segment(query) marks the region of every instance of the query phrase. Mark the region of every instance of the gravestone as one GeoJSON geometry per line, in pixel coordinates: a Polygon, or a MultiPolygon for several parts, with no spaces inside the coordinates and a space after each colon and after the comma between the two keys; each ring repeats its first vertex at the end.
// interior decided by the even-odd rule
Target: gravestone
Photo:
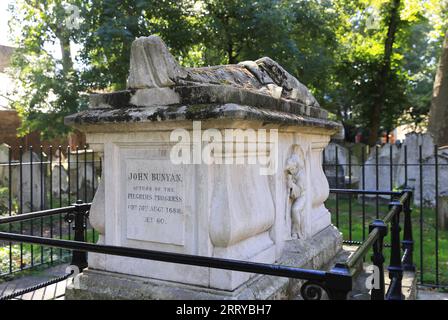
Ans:
{"type": "Polygon", "coordinates": [[[345,185],[346,166],[344,165],[348,163],[347,154],[347,150],[341,145],[332,142],[324,149],[325,155],[323,164],[325,169],[324,171],[329,183],[331,188],[343,188],[345,185]]]}
{"type": "MultiPolygon", "coordinates": [[[[102,177],[90,211],[90,222],[99,234],[99,243],[161,251],[258,262],[286,264],[298,267],[323,268],[342,248],[341,234],[331,223],[330,213],[323,205],[329,194],[329,186],[322,169],[322,152],[333,134],[341,130],[341,124],[331,121],[307,88],[269,57],[230,65],[199,68],[183,68],[173,58],[159,37],[138,38],[132,45],[128,90],[91,96],[89,109],[66,118],[66,123],[86,133],[87,143],[104,159],[102,177]]],[[[299,281],[217,269],[98,254],[89,254],[89,266],[66,291],[67,299],[117,298],[130,299],[244,299],[296,298],[299,281]]]]}
{"type": "Polygon", "coordinates": [[[438,164],[438,169],[436,173],[435,164],[435,156],[434,154],[428,157],[423,160],[422,172],[423,184],[421,185],[419,177],[416,183],[414,194],[414,202],[416,205],[423,201],[423,206],[428,207],[435,207],[437,197],[444,194],[448,194],[448,148],[437,150],[438,158],[437,160],[438,164]],[[437,184],[437,190],[436,190],[436,182],[437,184]]]}
{"type": "Polygon", "coordinates": [[[439,196],[439,202],[438,223],[440,228],[443,229],[448,230],[448,194],[444,194],[439,196]]]}
{"type": "Polygon", "coordinates": [[[41,167],[39,155],[31,151],[27,151],[23,153],[22,159],[22,179],[21,181],[22,185],[20,188],[20,182],[17,186],[17,192],[20,200],[20,192],[22,192],[23,211],[24,213],[28,212],[41,210],[45,200],[44,194],[45,190],[45,182],[42,182],[41,167]]]}
{"type": "Polygon", "coordinates": [[[413,132],[406,135],[400,149],[400,154],[398,162],[401,165],[397,167],[396,180],[396,186],[403,186],[407,184],[408,187],[415,188],[419,181],[419,173],[420,153],[419,149],[422,148],[422,160],[426,160],[434,155],[434,145],[433,138],[428,134],[422,134],[413,132]],[[404,165],[406,162],[408,165],[406,171],[404,165]]]}
{"type": "Polygon", "coordinates": [[[348,148],[341,144],[340,144],[331,141],[325,149],[324,165],[325,169],[324,171],[331,188],[358,188],[360,173],[360,165],[357,157],[352,151],[351,156],[348,148]]]}
{"type": "MultiPolygon", "coordinates": [[[[399,164],[396,175],[396,186],[401,187],[405,186],[414,189],[414,204],[419,206],[422,200],[424,206],[434,207],[437,198],[436,189],[435,152],[435,147],[432,136],[428,133],[423,134],[417,133],[411,133],[406,135],[405,139],[400,150],[399,164]],[[406,172],[405,170],[405,163],[408,163],[406,172]],[[420,165],[420,155],[421,157],[421,168],[420,165]],[[421,148],[421,156],[420,153],[420,146],[421,148]]],[[[448,193],[448,148],[439,148],[437,152],[438,156],[438,187],[439,195],[448,193]]]]}
{"type": "Polygon", "coordinates": [[[52,171],[52,192],[54,197],[59,197],[60,194],[66,194],[68,190],[68,175],[67,171],[62,163],[59,166],[58,159],[57,157],[54,166],[53,164],[52,171]]]}
{"type": "Polygon", "coordinates": [[[5,144],[0,144],[0,188],[2,187],[6,187],[8,186],[9,174],[8,166],[9,156],[9,146],[5,144]]]}
{"type": "Polygon", "coordinates": [[[86,164],[82,163],[82,164],[78,169],[78,186],[79,190],[80,198],[83,199],[87,196],[85,201],[89,201],[92,197],[94,187],[97,183],[96,182],[96,170],[91,162],[87,162],[86,164]]]}
{"type": "MultiPolygon", "coordinates": [[[[392,165],[397,163],[400,155],[397,145],[385,144],[383,146],[376,148],[372,148],[368,158],[364,164],[365,176],[364,182],[361,174],[360,185],[364,185],[364,189],[369,190],[376,190],[387,191],[392,190],[396,182],[395,180],[397,167],[392,165]],[[392,179],[392,185],[391,182],[391,177],[392,179]]],[[[380,198],[390,199],[390,196],[380,196],[380,198]]],[[[375,197],[377,196],[372,196],[366,195],[366,197],[375,197]]]]}

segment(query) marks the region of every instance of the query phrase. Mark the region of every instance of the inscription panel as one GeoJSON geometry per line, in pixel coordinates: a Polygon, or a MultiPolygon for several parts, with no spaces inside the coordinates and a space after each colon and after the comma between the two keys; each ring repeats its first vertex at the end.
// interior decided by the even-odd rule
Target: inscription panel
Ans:
{"type": "Polygon", "coordinates": [[[185,219],[185,184],[183,167],[171,164],[169,160],[152,160],[126,159],[126,174],[125,178],[126,204],[127,234],[128,239],[180,245],[184,245],[185,219]]]}

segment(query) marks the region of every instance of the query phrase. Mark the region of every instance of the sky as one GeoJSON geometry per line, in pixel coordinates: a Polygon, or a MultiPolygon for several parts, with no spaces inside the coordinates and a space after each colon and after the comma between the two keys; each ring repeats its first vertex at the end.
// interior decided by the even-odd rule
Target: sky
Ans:
{"type": "Polygon", "coordinates": [[[10,40],[8,39],[9,31],[8,23],[10,16],[9,12],[8,11],[8,4],[16,2],[13,0],[0,0],[0,45],[7,45],[11,46],[12,44],[10,40]]]}
{"type": "MultiPolygon", "coordinates": [[[[11,14],[8,10],[8,5],[14,5],[16,1],[14,0],[0,0],[0,45],[14,46],[14,43],[9,39],[10,33],[8,22],[10,18],[11,14]]],[[[56,58],[60,59],[61,55],[58,49],[59,49],[58,44],[46,44],[46,50],[52,54],[56,58]]],[[[72,43],[72,52],[75,54],[79,51],[79,46],[72,43]]]]}

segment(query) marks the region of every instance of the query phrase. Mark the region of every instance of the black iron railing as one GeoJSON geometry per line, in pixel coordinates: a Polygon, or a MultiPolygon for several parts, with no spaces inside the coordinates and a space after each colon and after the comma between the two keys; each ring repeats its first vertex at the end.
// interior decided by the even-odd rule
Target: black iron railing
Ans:
{"type": "MultiPolygon", "coordinates": [[[[448,240],[448,179],[442,179],[448,171],[447,150],[434,145],[422,136],[417,136],[412,148],[408,144],[398,145],[387,144],[382,146],[369,147],[360,143],[354,144],[334,143],[323,152],[323,168],[332,189],[356,189],[380,191],[385,190],[401,190],[406,186],[414,190],[413,201],[416,214],[413,217],[415,256],[419,285],[437,288],[448,289],[448,256],[446,252],[448,240]]],[[[345,240],[352,244],[359,245],[365,241],[368,235],[370,219],[378,219],[390,200],[390,194],[376,194],[370,191],[362,194],[337,193],[327,201],[326,206],[332,213],[333,223],[343,232],[345,240]]]]}
{"type": "MultiPolygon", "coordinates": [[[[408,189],[399,192],[387,191],[373,191],[342,189],[331,189],[330,192],[340,194],[352,194],[389,195],[394,198],[389,204],[389,211],[383,219],[375,219],[369,226],[369,233],[366,239],[348,260],[346,264],[348,268],[352,269],[364,261],[365,256],[372,250],[371,262],[376,266],[379,273],[379,284],[372,289],[371,294],[372,300],[403,300],[402,288],[402,284],[403,271],[415,271],[415,267],[413,263],[413,249],[414,245],[412,233],[411,204],[412,194],[412,190],[408,189]],[[390,263],[388,267],[390,282],[389,288],[386,294],[385,290],[384,271],[384,239],[388,233],[388,228],[391,236],[390,253],[390,263]],[[404,213],[404,226],[403,239],[400,238],[401,227],[400,226],[400,214],[404,213]]],[[[346,242],[353,244],[351,240],[346,242]]]]}
{"type": "MultiPolygon", "coordinates": [[[[86,146],[73,148],[60,146],[36,147],[30,147],[9,148],[7,161],[0,162],[0,217],[14,217],[10,222],[17,221],[17,223],[5,225],[0,231],[4,231],[63,239],[73,239],[71,224],[65,224],[62,214],[55,214],[27,220],[14,218],[39,210],[44,211],[55,208],[62,208],[62,212],[76,199],[81,199],[85,202],[92,202],[101,174],[102,168],[100,156],[86,146]]],[[[0,276],[7,276],[36,267],[65,261],[71,257],[67,251],[39,246],[25,246],[22,242],[16,245],[6,242],[0,242],[0,247],[3,259],[0,269],[0,276]]],[[[97,236],[94,229],[89,226],[87,230],[89,241],[94,242],[97,236]]]]}
{"type": "Polygon", "coordinates": [[[13,222],[24,221],[36,218],[47,217],[65,212],[65,222],[72,222],[75,235],[74,240],[64,240],[4,232],[0,232],[0,240],[33,244],[72,250],[72,259],[71,264],[76,266],[81,270],[87,267],[87,252],[92,252],[120,256],[188,265],[221,269],[300,279],[308,281],[302,287],[302,296],[306,299],[318,299],[322,298],[322,292],[314,289],[316,285],[324,289],[328,296],[332,299],[345,299],[352,288],[352,281],[349,271],[345,266],[337,265],[329,271],[313,270],[279,265],[258,263],[243,261],[183,254],[163,252],[134,248],[95,244],[85,242],[85,236],[86,220],[89,214],[90,204],[83,204],[81,200],[74,205],[58,209],[46,210],[10,217],[0,218],[0,225],[13,222]]]}
{"type": "MultiPolygon", "coordinates": [[[[365,241],[369,233],[369,222],[374,219],[379,219],[381,214],[385,212],[387,203],[394,194],[393,190],[377,194],[375,190],[385,189],[389,190],[400,189],[405,185],[414,188],[414,203],[416,214],[413,218],[415,256],[420,285],[448,288],[448,262],[446,251],[448,240],[448,225],[443,226],[443,220],[448,224],[448,212],[447,179],[440,179],[448,169],[448,161],[439,154],[440,150],[435,145],[434,150],[424,150],[422,144],[413,150],[405,145],[400,148],[388,146],[369,149],[365,146],[354,145],[346,150],[346,158],[339,157],[342,148],[326,149],[323,158],[323,167],[331,186],[341,191],[327,201],[326,206],[332,213],[333,222],[343,233],[346,243],[360,245],[365,241]],[[374,190],[356,194],[338,188],[370,189],[374,190]],[[386,157],[380,157],[381,150],[388,150],[386,157]],[[401,154],[402,161],[397,160],[397,153],[401,154]],[[368,151],[372,154],[366,163],[368,151]]],[[[44,210],[70,205],[76,199],[81,199],[85,202],[91,202],[98,185],[102,169],[99,155],[86,147],[74,148],[50,147],[26,147],[9,150],[9,160],[0,163],[0,217],[24,214],[28,211],[44,210]]],[[[70,253],[65,250],[20,244],[14,245],[7,242],[0,242],[1,253],[3,262],[0,266],[0,276],[6,276],[38,266],[56,263],[70,259],[70,253]]],[[[48,219],[42,218],[2,226],[0,231],[72,240],[73,236],[72,228],[64,222],[62,215],[51,215],[48,219]]],[[[88,237],[89,242],[95,242],[97,235],[93,229],[89,226],[88,237]]]]}
{"type": "MultiPolygon", "coordinates": [[[[412,268],[412,227],[408,224],[410,220],[405,218],[406,237],[402,242],[405,254],[401,260],[399,214],[404,211],[405,217],[410,215],[410,200],[412,193],[409,189],[401,192],[398,200],[391,202],[390,211],[382,221],[378,220],[372,223],[369,237],[345,263],[338,263],[328,271],[306,269],[280,265],[259,263],[210,257],[164,252],[134,248],[95,244],[86,242],[85,233],[90,206],[79,201],[74,205],[58,209],[45,210],[11,217],[0,218],[0,225],[61,214],[65,214],[65,221],[73,224],[75,236],[74,240],[57,239],[6,232],[0,232],[0,240],[15,242],[26,243],[72,250],[72,264],[77,266],[81,270],[88,266],[87,259],[87,252],[91,252],[180,264],[229,270],[300,279],[305,281],[301,288],[301,296],[307,300],[318,300],[322,298],[324,291],[330,299],[345,300],[353,288],[353,284],[357,271],[356,265],[361,261],[372,247],[374,251],[372,262],[382,271],[384,259],[382,255],[384,237],[387,231],[387,224],[391,224],[390,232],[392,236],[391,253],[391,262],[388,269],[391,279],[391,284],[385,296],[384,276],[381,272],[381,287],[372,291],[372,299],[382,299],[399,300],[403,298],[401,291],[401,281],[404,266],[412,268]]],[[[361,192],[358,190],[353,190],[349,192],[361,192]]]]}

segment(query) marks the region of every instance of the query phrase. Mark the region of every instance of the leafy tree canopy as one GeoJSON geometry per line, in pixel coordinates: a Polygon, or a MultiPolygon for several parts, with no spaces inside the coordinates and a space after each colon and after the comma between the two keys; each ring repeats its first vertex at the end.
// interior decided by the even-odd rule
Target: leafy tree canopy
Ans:
{"type": "Polygon", "coordinates": [[[163,38],[175,56],[185,66],[201,66],[236,62],[269,56],[277,61],[309,87],[324,107],[333,112],[345,125],[349,133],[359,127],[371,132],[373,142],[380,129],[390,130],[400,123],[424,124],[429,108],[433,80],[447,19],[447,2],[443,0],[260,0],[256,1],[234,0],[153,0],[70,0],[18,0],[11,23],[12,30],[18,31],[16,42],[18,48],[14,56],[14,76],[18,89],[13,98],[13,105],[23,117],[22,133],[39,129],[47,138],[64,134],[69,130],[63,124],[63,117],[87,107],[87,94],[94,91],[111,91],[125,88],[131,43],[136,37],[157,34],[163,38]],[[75,5],[79,10],[79,27],[73,28],[66,22],[73,12],[68,5],[75,5]],[[375,121],[375,113],[381,115],[375,121]]]}

